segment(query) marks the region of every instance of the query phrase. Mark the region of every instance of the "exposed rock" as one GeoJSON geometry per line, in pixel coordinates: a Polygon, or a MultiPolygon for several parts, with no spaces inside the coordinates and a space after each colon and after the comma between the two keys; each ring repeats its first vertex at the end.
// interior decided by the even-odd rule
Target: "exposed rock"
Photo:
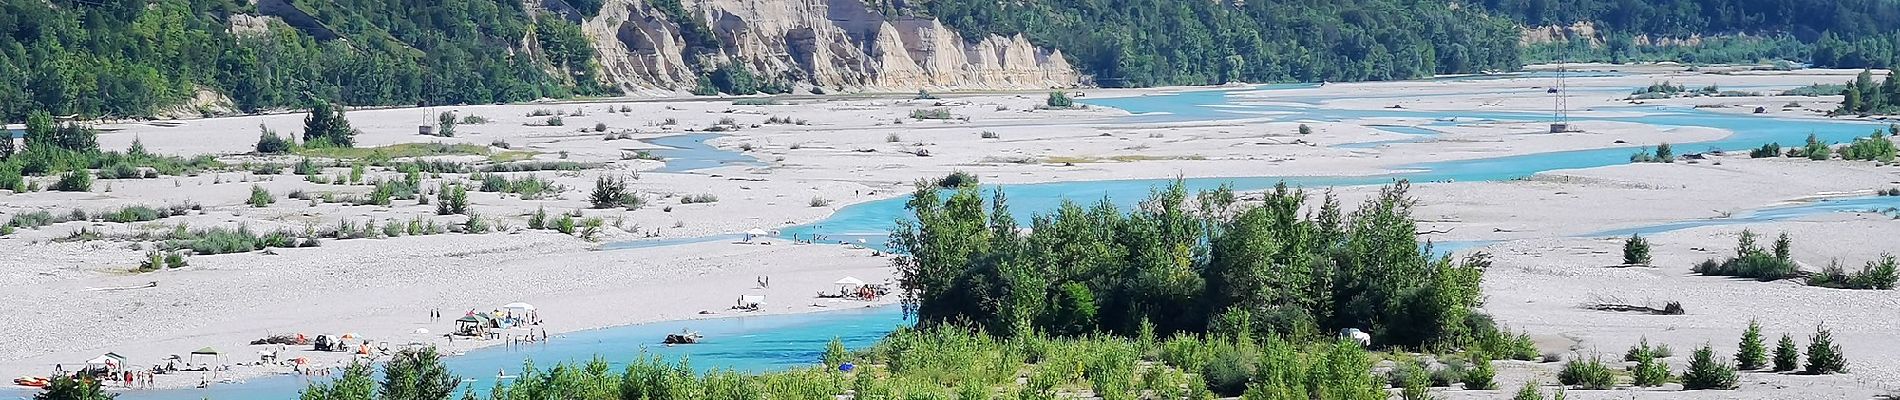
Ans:
{"type": "Polygon", "coordinates": [[[682,0],[683,5],[692,14],[704,19],[719,42],[718,48],[689,52],[680,26],[646,2],[635,0],[610,0],[597,16],[582,24],[600,55],[600,64],[607,79],[631,93],[672,94],[692,88],[697,83],[697,71],[712,66],[738,62],[763,79],[772,79],[828,89],[902,91],[925,89],[1027,89],[1077,86],[1083,79],[1058,52],[1035,47],[1024,37],[989,36],[972,42],[933,19],[888,18],[857,0],[682,0]]]}

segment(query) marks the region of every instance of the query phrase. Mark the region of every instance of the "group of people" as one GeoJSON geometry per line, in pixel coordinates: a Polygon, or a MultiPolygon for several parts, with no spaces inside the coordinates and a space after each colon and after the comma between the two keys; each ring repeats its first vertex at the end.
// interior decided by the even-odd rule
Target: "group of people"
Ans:
{"type": "Polygon", "coordinates": [[[125,370],[120,373],[125,387],[137,389],[149,389],[155,386],[154,381],[157,373],[150,371],[145,371],[125,370]]]}

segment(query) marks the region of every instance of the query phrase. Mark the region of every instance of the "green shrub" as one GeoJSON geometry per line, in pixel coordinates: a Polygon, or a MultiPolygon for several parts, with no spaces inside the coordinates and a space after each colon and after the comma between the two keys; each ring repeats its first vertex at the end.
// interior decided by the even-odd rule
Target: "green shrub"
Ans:
{"type": "Polygon", "coordinates": [[[1671,374],[1667,364],[1658,361],[1652,352],[1648,350],[1638,351],[1636,359],[1636,365],[1629,367],[1629,371],[1636,386],[1643,387],[1654,387],[1667,383],[1671,374]]]}
{"type": "Polygon", "coordinates": [[[536,212],[531,215],[528,220],[528,228],[536,230],[546,229],[546,222],[547,214],[545,211],[545,207],[538,207],[536,212]]]}
{"type": "Polygon", "coordinates": [[[1491,390],[1496,389],[1495,379],[1495,368],[1487,356],[1479,354],[1473,354],[1471,361],[1472,367],[1464,372],[1461,382],[1465,390],[1491,390]]]}
{"type": "Polygon", "coordinates": [[[292,146],[291,143],[263,124],[259,124],[260,136],[254,147],[255,151],[259,154],[283,154],[289,152],[292,146]]]}
{"type": "Polygon", "coordinates": [[[571,235],[576,232],[576,222],[571,214],[563,214],[561,218],[556,221],[555,228],[558,232],[571,235]]]}
{"type": "Polygon", "coordinates": [[[1893,288],[1898,274],[1896,270],[1897,265],[1895,257],[1889,254],[1883,254],[1879,261],[1869,261],[1861,270],[1851,273],[1844,270],[1836,260],[1819,272],[1808,277],[1807,284],[1811,286],[1845,289],[1859,289],[1888,290],[1893,288]]]}
{"type": "Polygon", "coordinates": [[[1799,367],[1799,360],[1801,356],[1801,352],[1796,346],[1794,339],[1789,335],[1784,333],[1779,340],[1772,359],[1773,363],[1773,371],[1780,372],[1793,371],[1799,367]]]}
{"type": "Polygon", "coordinates": [[[1049,94],[1045,102],[1045,105],[1050,108],[1069,108],[1074,106],[1073,100],[1064,92],[1060,91],[1054,91],[1049,94]]]}
{"type": "Polygon", "coordinates": [[[258,185],[253,185],[250,196],[247,203],[254,207],[262,208],[274,203],[275,200],[270,192],[258,185]]]}
{"type": "Polygon", "coordinates": [[[50,188],[55,191],[78,192],[86,192],[90,191],[92,180],[92,175],[87,171],[80,169],[69,171],[60,175],[60,179],[50,188]]]}
{"type": "Polygon", "coordinates": [[[627,207],[638,203],[635,194],[627,190],[626,184],[623,178],[606,176],[601,176],[597,178],[596,184],[589,198],[593,208],[602,209],[608,208],[627,207]]]}
{"type": "Polygon", "coordinates": [[[1738,368],[1742,370],[1756,370],[1764,368],[1767,363],[1767,356],[1764,341],[1762,337],[1760,324],[1756,320],[1751,320],[1740,341],[1738,352],[1735,357],[1738,368]]]}
{"type": "Polygon", "coordinates": [[[947,188],[958,188],[966,186],[976,186],[979,182],[977,175],[958,170],[951,173],[943,178],[937,180],[935,183],[938,187],[947,188]]]}
{"type": "Polygon", "coordinates": [[[1534,379],[1526,382],[1523,386],[1512,398],[1514,400],[1545,400],[1539,387],[1539,383],[1534,379]]]}
{"type": "Polygon", "coordinates": [[[1772,254],[1760,248],[1756,243],[1756,236],[1752,231],[1744,230],[1738,241],[1737,256],[1718,263],[1713,260],[1705,261],[1692,269],[1696,273],[1714,276],[1729,276],[1756,279],[1762,281],[1770,281],[1791,278],[1799,275],[1799,270],[1789,257],[1791,242],[1785,233],[1778,238],[1772,254]]]}
{"type": "Polygon", "coordinates": [[[1840,347],[1832,341],[1831,331],[1824,326],[1820,326],[1812,337],[1806,352],[1807,356],[1804,368],[1804,373],[1811,374],[1832,374],[1843,373],[1847,371],[1847,363],[1840,347]]]}
{"type": "Polygon", "coordinates": [[[1297,128],[1297,133],[1301,135],[1309,135],[1314,132],[1311,127],[1306,124],[1300,124],[1297,128]]]}
{"type": "Polygon", "coordinates": [[[938,108],[936,109],[918,109],[911,112],[910,117],[919,120],[928,120],[932,119],[941,120],[949,120],[955,118],[948,109],[938,108]]]}
{"type": "Polygon", "coordinates": [[[1682,377],[1683,387],[1688,390],[1729,390],[1736,389],[1739,377],[1734,367],[1717,360],[1710,346],[1705,344],[1694,352],[1688,367],[1682,377]]]}
{"type": "Polygon", "coordinates": [[[1848,160],[1857,160],[1887,162],[1894,162],[1896,155],[1896,148],[1893,142],[1881,130],[1876,130],[1866,138],[1859,138],[1838,150],[1842,158],[1848,160]]]}
{"type": "Polygon", "coordinates": [[[466,213],[468,206],[466,188],[459,184],[451,185],[445,184],[437,190],[436,211],[437,215],[445,215],[462,214],[466,213]]]}
{"type": "Polygon", "coordinates": [[[711,203],[718,202],[717,196],[710,194],[696,194],[692,195],[681,196],[680,204],[711,203]]]}
{"type": "Polygon", "coordinates": [[[1749,154],[1750,158],[1772,158],[1782,156],[1783,152],[1781,146],[1777,143],[1767,143],[1758,148],[1751,150],[1749,154]]]}
{"type": "Polygon", "coordinates": [[[1593,357],[1589,360],[1584,360],[1579,356],[1568,361],[1558,374],[1560,383],[1567,386],[1573,386],[1589,390],[1607,390],[1615,387],[1615,376],[1611,371],[1602,361],[1600,357],[1593,357]]]}
{"type": "Polygon", "coordinates": [[[1625,242],[1623,248],[1623,263],[1626,265],[1647,265],[1651,262],[1650,247],[1646,239],[1636,234],[1632,234],[1625,242]]]}
{"type": "Polygon", "coordinates": [[[1803,156],[1815,161],[1829,160],[1831,153],[1831,148],[1825,143],[1821,142],[1815,134],[1811,133],[1807,138],[1804,146],[1801,152],[1803,156]]]}

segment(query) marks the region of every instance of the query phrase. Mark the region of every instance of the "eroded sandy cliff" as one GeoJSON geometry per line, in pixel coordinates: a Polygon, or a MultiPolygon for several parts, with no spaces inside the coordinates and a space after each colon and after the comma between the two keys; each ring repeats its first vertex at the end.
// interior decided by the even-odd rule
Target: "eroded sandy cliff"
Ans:
{"type": "Polygon", "coordinates": [[[970,41],[935,20],[888,18],[857,0],[681,0],[687,12],[704,19],[719,43],[717,48],[690,47],[681,27],[646,0],[609,0],[597,16],[584,22],[583,27],[593,38],[604,76],[630,93],[659,94],[689,90],[697,81],[697,71],[706,66],[740,62],[761,78],[792,82],[802,88],[815,85],[828,91],[843,90],[909,91],[921,89],[1029,89],[1076,86],[1084,79],[1064,59],[1059,51],[1037,48],[1022,37],[992,36],[970,41]]]}

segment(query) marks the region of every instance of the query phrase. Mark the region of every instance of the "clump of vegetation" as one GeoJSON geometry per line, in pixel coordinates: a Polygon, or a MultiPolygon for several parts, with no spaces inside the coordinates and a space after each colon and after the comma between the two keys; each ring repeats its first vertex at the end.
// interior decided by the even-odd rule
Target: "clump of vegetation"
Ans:
{"type": "Polygon", "coordinates": [[[1781,234],[1776,243],[1772,254],[1759,247],[1756,243],[1756,234],[1745,229],[1740,235],[1736,255],[1724,261],[1707,260],[1694,267],[1691,271],[1705,275],[1750,278],[1762,281],[1771,281],[1796,277],[1800,271],[1790,258],[1791,241],[1786,233],[1781,234]]]}
{"type": "Polygon", "coordinates": [[[948,109],[939,108],[933,109],[923,109],[913,110],[910,114],[910,118],[920,120],[948,120],[956,118],[948,109]]]}
{"type": "Polygon", "coordinates": [[[1761,334],[1761,327],[1758,321],[1751,320],[1742,337],[1738,346],[1738,351],[1735,357],[1737,367],[1741,370],[1758,370],[1767,366],[1767,355],[1764,340],[1761,334]]]}
{"type": "Polygon", "coordinates": [[[1810,343],[1806,352],[1806,362],[1804,366],[1804,373],[1811,374],[1835,374],[1847,372],[1847,362],[1839,345],[1832,342],[1831,331],[1824,326],[1818,326],[1816,332],[1810,339],[1810,343]]]}
{"type": "Polygon", "coordinates": [[[266,207],[275,202],[274,198],[270,192],[258,185],[253,185],[251,189],[251,193],[247,203],[254,207],[261,208],[266,207]]]}
{"type": "Polygon", "coordinates": [[[814,197],[809,201],[809,206],[814,208],[827,207],[831,206],[831,201],[827,199],[820,197],[814,197]]]}
{"type": "Polygon", "coordinates": [[[1799,367],[1801,352],[1796,346],[1795,340],[1789,335],[1784,333],[1779,340],[1773,354],[1773,371],[1779,372],[1794,371],[1799,367]]]}
{"type": "Polygon", "coordinates": [[[1782,156],[1782,147],[1777,143],[1767,143],[1758,148],[1751,150],[1749,154],[1750,158],[1772,158],[1782,156]]]}
{"type": "Polygon", "coordinates": [[[1628,368],[1636,386],[1643,387],[1650,387],[1659,386],[1667,382],[1671,375],[1667,364],[1658,361],[1653,349],[1647,347],[1646,339],[1642,347],[1631,349],[1636,353],[1634,359],[1635,365],[1628,368]]]}
{"type": "Polygon", "coordinates": [[[544,207],[538,207],[536,212],[530,215],[527,222],[529,229],[537,230],[546,229],[547,227],[547,214],[544,207]]]}
{"type": "Polygon", "coordinates": [[[1623,248],[1623,264],[1628,265],[1647,265],[1651,262],[1650,247],[1646,239],[1637,234],[1632,234],[1625,242],[1623,248]]]}
{"type": "Polygon", "coordinates": [[[1817,135],[1811,133],[1806,139],[1804,147],[1800,149],[1799,154],[1791,154],[1791,156],[1805,157],[1815,161],[1823,161],[1831,158],[1831,149],[1829,145],[1819,140],[1817,135]]]}
{"type": "Polygon", "coordinates": [[[1065,109],[1074,107],[1075,105],[1072,99],[1063,91],[1053,91],[1055,92],[1050,92],[1045,102],[1046,107],[1054,109],[1065,109]]]}
{"type": "Polygon", "coordinates": [[[547,126],[564,126],[564,117],[556,115],[558,116],[551,116],[543,121],[542,125],[547,126]]]}
{"type": "Polygon", "coordinates": [[[1893,289],[1897,279],[1900,279],[1900,265],[1892,254],[1883,254],[1879,261],[1869,261],[1861,270],[1849,273],[1843,269],[1837,260],[1831,263],[1820,272],[1809,276],[1806,283],[1811,286],[1835,288],[1839,289],[1888,290],[1893,289]]]}
{"type": "Polygon", "coordinates": [[[943,188],[959,188],[967,186],[975,186],[979,184],[979,180],[976,175],[962,171],[954,171],[950,174],[935,181],[936,186],[943,188]]]}
{"type": "Polygon", "coordinates": [[[284,154],[291,150],[292,144],[277,133],[263,124],[259,124],[260,134],[259,139],[255,145],[255,151],[259,154],[284,154]]]}
{"type": "Polygon", "coordinates": [[[467,191],[465,187],[459,184],[450,185],[445,183],[437,190],[436,209],[437,215],[444,215],[465,214],[468,209],[467,191]]]}
{"type": "Polygon", "coordinates": [[[1559,373],[1559,381],[1564,385],[1577,387],[1588,390],[1607,390],[1615,387],[1615,376],[1611,371],[1602,361],[1600,357],[1593,357],[1587,361],[1579,357],[1568,360],[1559,373]]]}
{"type": "Polygon", "coordinates": [[[1886,162],[1893,162],[1896,157],[1896,146],[1883,131],[1876,130],[1867,137],[1857,139],[1838,150],[1843,159],[1850,160],[1856,160],[1886,162]]]}
{"type": "Polygon", "coordinates": [[[75,169],[60,175],[59,179],[51,188],[52,190],[70,192],[86,192],[90,191],[93,177],[90,172],[82,169],[75,169]]]}
{"type": "Polygon", "coordinates": [[[980,137],[983,139],[997,139],[1001,137],[997,132],[985,130],[980,133],[980,137]]]}
{"type": "Polygon", "coordinates": [[[485,124],[490,122],[490,120],[484,117],[477,115],[467,115],[460,118],[459,124],[468,125],[472,125],[485,124]]]}
{"type": "Polygon", "coordinates": [[[1496,389],[1496,385],[1494,381],[1495,373],[1495,369],[1488,358],[1482,355],[1473,355],[1471,362],[1472,367],[1464,371],[1461,382],[1465,390],[1492,390],[1496,389]]]}
{"type": "Polygon", "coordinates": [[[1512,397],[1512,400],[1546,400],[1539,387],[1539,382],[1534,379],[1526,382],[1522,388],[1512,397]]]}
{"type": "Polygon", "coordinates": [[[1305,124],[1300,124],[1297,128],[1297,133],[1301,135],[1309,135],[1313,133],[1313,129],[1309,125],[1305,124]]]}
{"type": "Polygon", "coordinates": [[[1655,149],[1652,154],[1647,148],[1633,154],[1630,158],[1630,162],[1635,163],[1672,163],[1675,159],[1671,145],[1667,143],[1661,143],[1655,149]]]}
{"type": "Polygon", "coordinates": [[[320,148],[335,147],[348,148],[354,146],[354,137],[361,132],[353,129],[345,115],[343,107],[320,100],[315,102],[309,114],[304,120],[304,146],[312,148],[320,148]]]}
{"type": "Polygon", "coordinates": [[[438,122],[435,135],[442,137],[454,137],[456,128],[458,121],[453,112],[443,112],[438,115],[438,122]]]}
{"type": "Polygon", "coordinates": [[[718,201],[718,199],[715,195],[709,194],[694,194],[680,197],[680,203],[683,204],[708,203],[713,203],[718,201]]]}
{"type": "Polygon", "coordinates": [[[745,106],[763,106],[776,105],[781,104],[776,99],[763,97],[757,98],[744,98],[735,100],[730,104],[745,106]]]}
{"type": "Polygon", "coordinates": [[[1694,351],[1687,369],[1682,376],[1682,382],[1685,390],[1731,390],[1736,388],[1739,379],[1736,369],[1724,362],[1718,361],[1711,347],[1706,344],[1694,351]]]}
{"type": "Polygon", "coordinates": [[[636,195],[627,189],[624,178],[619,177],[601,176],[596,179],[596,184],[589,197],[590,202],[594,208],[600,209],[625,207],[630,208],[637,208],[642,202],[636,195]]]}

